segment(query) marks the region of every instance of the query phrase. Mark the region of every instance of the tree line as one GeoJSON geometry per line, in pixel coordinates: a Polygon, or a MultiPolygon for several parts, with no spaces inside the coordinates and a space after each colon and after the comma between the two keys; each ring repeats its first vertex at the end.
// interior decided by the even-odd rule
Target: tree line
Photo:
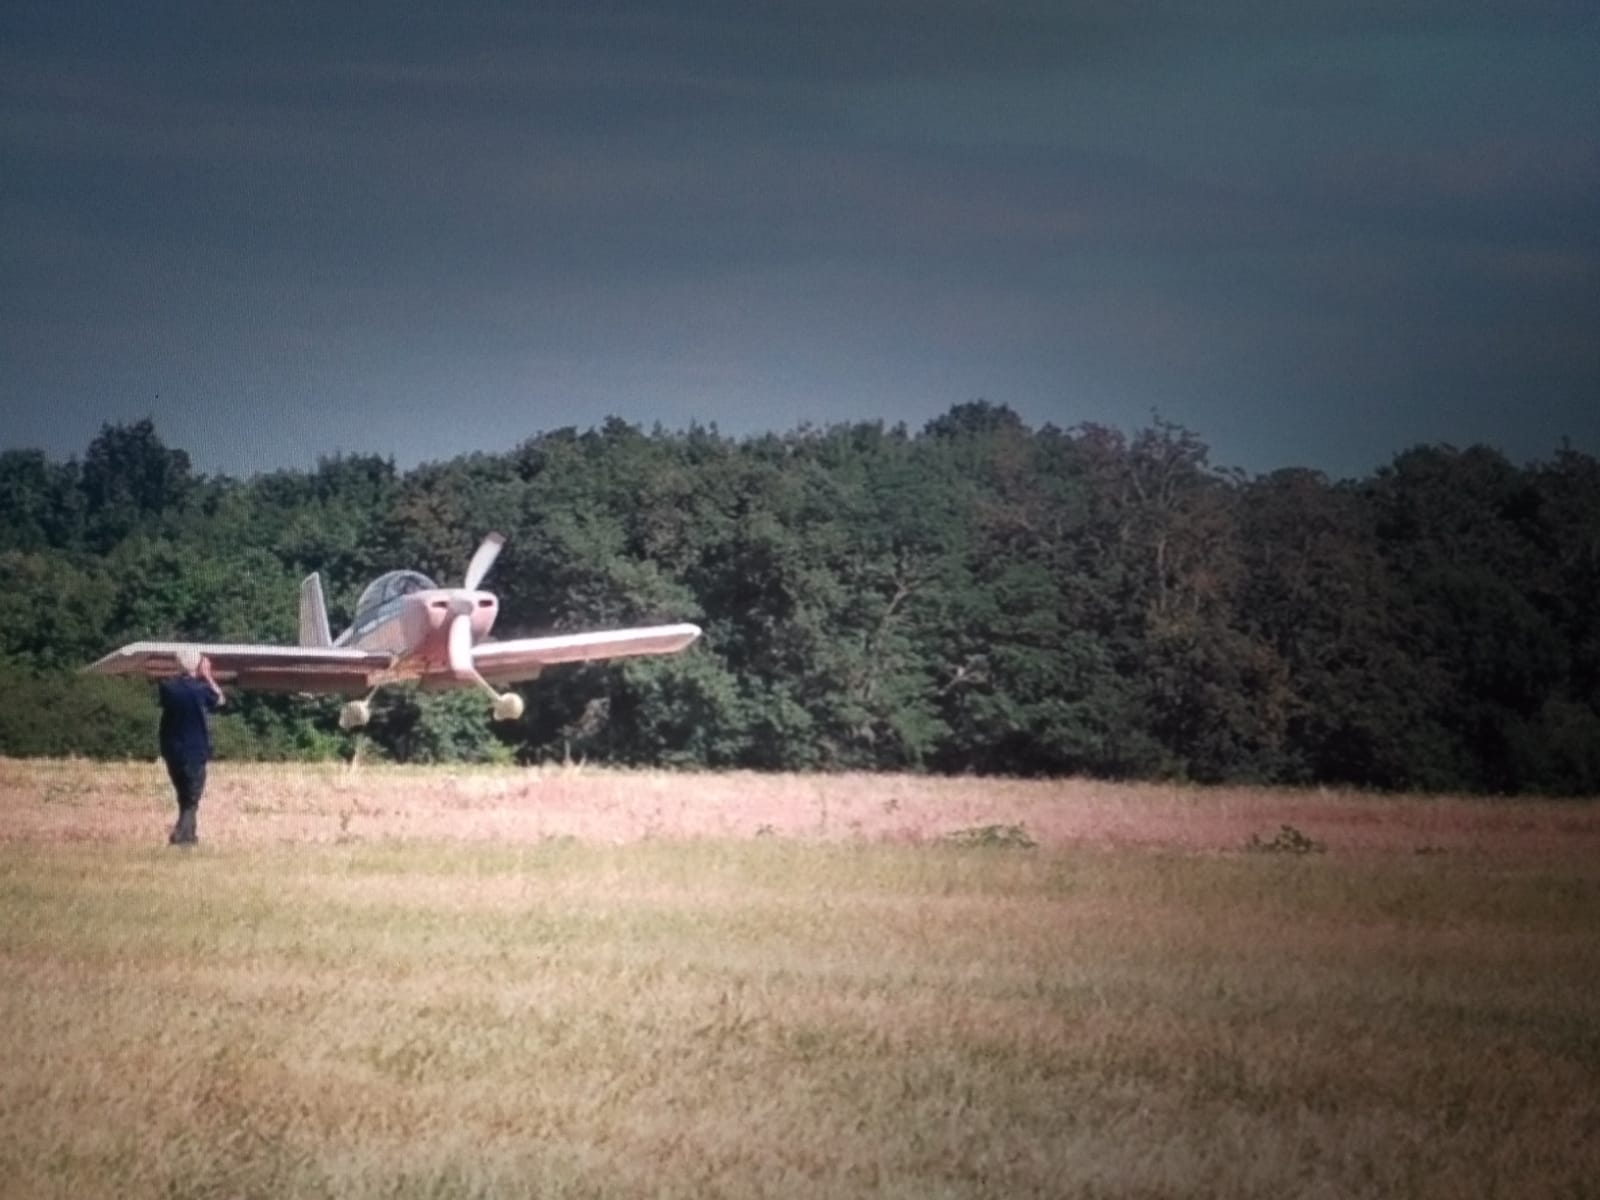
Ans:
{"type": "MultiPolygon", "coordinates": [[[[1159,419],[1133,434],[1098,426],[1030,428],[1005,405],[960,404],[916,432],[871,421],[732,439],[711,428],[648,432],[621,420],[539,433],[513,448],[399,470],[386,458],[354,454],[240,480],[202,475],[146,421],[104,427],[82,456],[61,463],[30,449],[0,455],[0,754],[153,755],[150,685],[76,673],[120,643],[149,638],[293,641],[299,579],[321,570],[336,629],[372,576],[410,566],[450,585],[490,528],[509,539],[488,583],[501,597],[498,637],[690,619],[706,629],[685,655],[556,669],[523,690],[530,712],[520,723],[491,726],[483,696],[384,689],[365,735],[375,753],[410,761],[578,759],[719,768],[896,770],[1351,785],[1381,789],[1600,794],[1600,463],[1569,446],[1524,467],[1485,447],[1415,446],[1361,480],[1290,468],[1254,477],[1215,465],[1197,434],[1159,419]]],[[[241,695],[216,727],[220,755],[283,758],[348,754],[333,700],[241,695]]]]}

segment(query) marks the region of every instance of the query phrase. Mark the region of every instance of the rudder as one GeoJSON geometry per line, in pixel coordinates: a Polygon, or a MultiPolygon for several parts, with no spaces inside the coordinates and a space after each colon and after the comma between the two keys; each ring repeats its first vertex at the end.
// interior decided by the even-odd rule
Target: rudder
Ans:
{"type": "Polygon", "coordinates": [[[302,581],[300,592],[299,617],[299,645],[303,647],[329,647],[333,644],[328,623],[323,593],[319,573],[313,572],[302,581]]]}

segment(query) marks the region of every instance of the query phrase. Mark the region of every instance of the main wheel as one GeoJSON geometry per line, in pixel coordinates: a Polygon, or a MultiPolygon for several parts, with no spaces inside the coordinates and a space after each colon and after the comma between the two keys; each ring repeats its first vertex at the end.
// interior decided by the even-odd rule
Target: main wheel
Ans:
{"type": "Polygon", "coordinates": [[[365,701],[358,700],[346,703],[341,710],[339,721],[341,728],[347,731],[361,727],[368,723],[371,713],[370,704],[365,701]]]}
{"type": "Polygon", "coordinates": [[[525,711],[524,699],[517,693],[509,691],[498,696],[494,703],[492,712],[495,720],[512,721],[519,719],[525,711]]]}

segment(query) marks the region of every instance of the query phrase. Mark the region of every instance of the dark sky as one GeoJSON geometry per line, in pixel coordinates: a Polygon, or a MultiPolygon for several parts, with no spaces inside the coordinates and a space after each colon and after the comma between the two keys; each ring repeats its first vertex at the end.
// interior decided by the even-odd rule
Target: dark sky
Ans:
{"type": "Polygon", "coordinates": [[[1038,0],[842,0],[546,4],[137,3],[5,0],[0,19],[0,444],[78,455],[103,422],[148,416],[206,472],[304,466],[335,450],[392,453],[401,464],[511,446],[538,430],[620,417],[679,428],[696,419],[735,434],[867,418],[920,424],[956,403],[981,398],[1012,405],[1029,423],[1144,425],[1154,410],[1201,433],[1219,462],[1258,471],[1294,464],[1360,476],[1415,442],[1494,443],[1519,460],[1548,457],[1563,439],[1600,453],[1600,6],[1590,0],[1038,0]]]}

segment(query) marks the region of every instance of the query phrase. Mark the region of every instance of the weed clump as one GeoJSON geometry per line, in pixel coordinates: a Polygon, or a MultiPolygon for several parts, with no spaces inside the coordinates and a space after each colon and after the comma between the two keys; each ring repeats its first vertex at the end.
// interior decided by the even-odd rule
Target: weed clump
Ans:
{"type": "Polygon", "coordinates": [[[942,840],[948,843],[962,846],[990,848],[1035,849],[1038,844],[1022,824],[989,824],[953,831],[945,835],[942,840]]]}
{"type": "Polygon", "coordinates": [[[1291,824],[1283,824],[1277,834],[1270,840],[1265,840],[1258,834],[1251,834],[1244,847],[1248,852],[1299,855],[1326,852],[1325,844],[1314,840],[1291,824]]]}

